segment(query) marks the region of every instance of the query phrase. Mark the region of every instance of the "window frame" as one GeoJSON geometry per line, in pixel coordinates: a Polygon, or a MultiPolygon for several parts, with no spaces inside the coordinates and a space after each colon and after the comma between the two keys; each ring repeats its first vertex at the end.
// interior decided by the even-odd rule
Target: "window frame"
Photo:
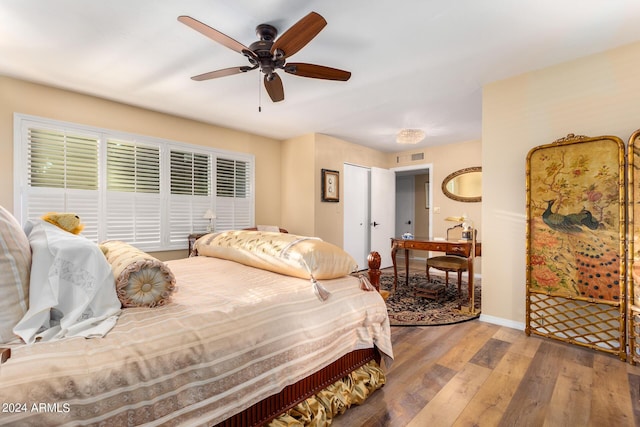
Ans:
{"type": "MultiPolygon", "coordinates": [[[[216,164],[218,158],[247,162],[249,175],[248,196],[244,201],[242,214],[233,220],[236,229],[253,226],[255,215],[255,155],[216,148],[147,136],[18,113],[14,113],[14,154],[13,165],[14,215],[23,226],[31,218],[27,218],[30,197],[37,192],[31,189],[48,187],[30,187],[28,162],[29,150],[28,128],[52,129],[61,132],[76,132],[98,137],[98,190],[86,190],[97,192],[97,224],[85,224],[87,231],[94,228],[98,231],[86,236],[97,243],[106,239],[108,222],[107,213],[108,206],[107,173],[107,141],[116,140],[128,143],[160,147],[160,205],[161,209],[159,241],[154,244],[130,242],[145,251],[160,251],[186,249],[188,245],[188,233],[204,233],[209,221],[203,218],[204,212],[198,213],[202,203],[196,205],[188,218],[188,226],[184,226],[184,238],[175,234],[171,237],[172,225],[169,208],[172,200],[171,187],[171,150],[209,156],[209,160],[211,193],[208,197],[208,207],[216,213],[217,201],[216,164]]],[[[69,189],[57,189],[62,195],[69,189]]],[[[135,195],[143,193],[131,192],[135,195]]],[[[134,221],[130,225],[134,229],[134,221]]]]}

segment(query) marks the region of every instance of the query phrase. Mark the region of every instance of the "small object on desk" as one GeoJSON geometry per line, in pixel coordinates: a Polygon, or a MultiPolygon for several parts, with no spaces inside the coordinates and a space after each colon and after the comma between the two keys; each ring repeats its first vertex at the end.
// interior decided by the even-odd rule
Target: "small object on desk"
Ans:
{"type": "Polygon", "coordinates": [[[409,232],[402,234],[402,239],[405,240],[409,240],[414,239],[414,237],[412,233],[407,233],[409,232]]]}

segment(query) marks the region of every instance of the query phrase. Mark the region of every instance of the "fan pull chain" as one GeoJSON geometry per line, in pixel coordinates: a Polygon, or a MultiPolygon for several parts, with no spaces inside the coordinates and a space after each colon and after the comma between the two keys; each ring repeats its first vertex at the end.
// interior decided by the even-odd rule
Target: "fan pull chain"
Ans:
{"type": "Polygon", "coordinates": [[[258,89],[259,99],[258,112],[261,112],[261,73],[258,73],[258,89]]]}

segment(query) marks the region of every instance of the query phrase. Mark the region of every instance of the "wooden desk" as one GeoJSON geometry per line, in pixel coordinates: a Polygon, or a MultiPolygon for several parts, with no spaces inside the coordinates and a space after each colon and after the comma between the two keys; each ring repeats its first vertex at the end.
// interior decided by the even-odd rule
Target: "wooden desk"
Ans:
{"type": "MultiPolygon", "coordinates": [[[[399,249],[405,249],[405,261],[406,283],[408,287],[409,269],[409,250],[418,250],[455,253],[468,259],[468,295],[472,295],[474,283],[473,276],[474,256],[481,256],[481,242],[475,241],[475,253],[471,253],[473,245],[471,241],[460,241],[434,240],[418,238],[404,240],[400,238],[391,238],[391,255],[393,263],[394,275],[393,292],[395,293],[397,282],[397,271],[396,254],[399,249]]],[[[470,300],[470,307],[473,311],[473,304],[470,300]]]]}

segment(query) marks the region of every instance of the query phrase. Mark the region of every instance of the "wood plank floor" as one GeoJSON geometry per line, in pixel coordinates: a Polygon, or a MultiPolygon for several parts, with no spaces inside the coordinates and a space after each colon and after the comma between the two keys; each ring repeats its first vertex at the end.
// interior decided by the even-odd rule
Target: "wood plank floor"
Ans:
{"type": "Polygon", "coordinates": [[[387,371],[387,384],[373,394],[362,407],[353,407],[335,419],[332,425],[339,427],[370,426],[509,426],[640,426],[640,366],[633,366],[607,354],[545,338],[528,336],[522,331],[474,320],[456,325],[429,327],[391,327],[395,361],[387,371]]]}
{"type": "Polygon", "coordinates": [[[387,371],[387,384],[373,394],[363,406],[353,407],[335,419],[332,425],[337,427],[382,426],[442,427],[447,426],[595,426],[640,426],[640,366],[633,366],[607,354],[545,338],[528,336],[522,331],[474,320],[456,325],[429,327],[391,327],[395,361],[387,371]]]}

